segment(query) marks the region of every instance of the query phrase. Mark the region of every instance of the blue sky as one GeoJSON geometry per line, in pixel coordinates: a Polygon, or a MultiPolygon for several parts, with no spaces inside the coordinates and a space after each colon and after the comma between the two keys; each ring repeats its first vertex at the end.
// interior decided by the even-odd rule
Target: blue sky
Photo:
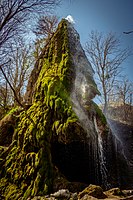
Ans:
{"type": "MultiPolygon", "coordinates": [[[[78,32],[79,32],[82,45],[84,45],[87,40],[88,36],[89,33],[93,30],[97,30],[101,32],[107,33],[108,32],[114,32],[120,38],[122,46],[122,48],[132,47],[133,49],[133,33],[127,35],[122,33],[125,31],[133,30],[133,0],[64,0],[61,6],[56,10],[56,14],[61,18],[65,18],[68,15],[72,15],[76,23],[75,22],[75,27],[78,32]]],[[[132,82],[133,80],[133,56],[130,56],[123,64],[124,72],[132,82]]]]}

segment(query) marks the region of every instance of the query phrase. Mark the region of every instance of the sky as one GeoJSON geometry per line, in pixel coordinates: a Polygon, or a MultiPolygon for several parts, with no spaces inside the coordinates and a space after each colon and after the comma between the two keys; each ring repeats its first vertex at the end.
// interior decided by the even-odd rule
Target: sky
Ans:
{"type": "MultiPolygon", "coordinates": [[[[126,35],[128,34],[123,34],[124,31],[128,31],[133,30],[133,0],[63,0],[62,4],[56,9],[56,13],[60,18],[65,18],[69,15],[70,15],[74,18],[75,24],[74,26],[80,35],[80,38],[82,46],[84,46],[88,38],[89,33],[93,30],[95,31],[96,30],[100,32],[106,33],[111,32],[115,33],[118,38],[120,39],[122,48],[129,48],[127,47],[133,48],[133,33],[126,35]]],[[[133,55],[132,55],[124,62],[122,66],[124,70],[124,74],[127,75],[128,79],[133,82],[133,55]]]]}

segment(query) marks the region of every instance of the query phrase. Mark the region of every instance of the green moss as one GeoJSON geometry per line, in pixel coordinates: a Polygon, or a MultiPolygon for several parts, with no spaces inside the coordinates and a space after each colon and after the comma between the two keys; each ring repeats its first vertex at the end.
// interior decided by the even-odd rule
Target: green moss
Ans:
{"type": "Polygon", "coordinates": [[[80,193],[79,194],[79,198],[81,198],[86,195],[86,194],[94,197],[100,199],[105,199],[107,197],[103,192],[102,188],[99,186],[90,184],[87,188],[86,188],[80,193]]]}
{"type": "Polygon", "coordinates": [[[29,109],[20,113],[19,118],[19,122],[15,132],[14,137],[15,142],[8,155],[5,160],[3,177],[7,177],[7,190],[3,192],[0,188],[0,192],[5,194],[8,190],[9,194],[6,199],[19,199],[14,196],[18,191],[18,194],[23,194],[23,199],[27,199],[30,196],[41,195],[45,194],[50,193],[52,187],[54,168],[52,163],[51,152],[51,140],[54,135],[65,135],[65,142],[67,142],[67,130],[70,124],[78,120],[73,112],[69,98],[70,94],[71,76],[71,59],[68,42],[67,22],[64,20],[60,23],[56,32],[52,38],[48,46],[43,58],[40,59],[39,64],[41,66],[41,70],[38,79],[36,83],[35,94],[33,104],[29,109]]]}
{"type": "Polygon", "coordinates": [[[8,179],[4,178],[3,177],[0,181],[0,191],[3,196],[5,200],[12,199],[12,200],[15,199],[15,200],[20,199],[20,198],[22,195],[22,191],[20,190],[19,189],[15,184],[12,184],[8,182],[8,179]]]}
{"type": "Polygon", "coordinates": [[[33,186],[32,182],[25,192],[22,199],[25,200],[29,199],[27,198],[31,196],[32,188],[32,184],[33,186]]]}
{"type": "Polygon", "coordinates": [[[102,112],[102,111],[97,104],[93,102],[94,109],[96,113],[96,114],[101,121],[103,125],[106,125],[107,123],[106,119],[103,113],[102,112]]]}
{"type": "Polygon", "coordinates": [[[119,188],[113,188],[105,192],[107,196],[112,196],[121,197],[125,197],[124,192],[119,188]]]}
{"type": "Polygon", "coordinates": [[[2,146],[0,146],[0,155],[5,151],[6,151],[8,147],[2,146]]]}
{"type": "Polygon", "coordinates": [[[17,112],[20,108],[19,107],[15,107],[13,108],[6,114],[11,115],[17,112]]]}

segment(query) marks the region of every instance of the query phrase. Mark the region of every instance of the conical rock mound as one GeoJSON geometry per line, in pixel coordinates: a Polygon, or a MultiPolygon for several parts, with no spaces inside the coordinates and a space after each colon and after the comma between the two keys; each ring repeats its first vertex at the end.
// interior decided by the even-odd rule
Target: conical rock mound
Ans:
{"type": "MultiPolygon", "coordinates": [[[[92,98],[99,93],[93,78],[93,71],[90,64],[87,59],[79,41],[79,36],[71,24],[67,20],[63,19],[60,23],[56,31],[46,46],[40,57],[37,61],[31,75],[28,85],[26,97],[27,101],[29,101],[31,105],[27,110],[22,110],[17,118],[12,139],[12,143],[7,148],[1,147],[0,170],[0,192],[7,199],[27,199],[28,197],[47,194],[56,189],[56,184],[62,184],[62,188],[67,185],[71,186],[70,182],[64,177],[64,175],[71,179],[71,173],[67,170],[67,166],[62,167],[63,161],[63,151],[64,153],[65,163],[68,158],[74,160],[70,155],[76,155],[76,163],[73,163],[70,171],[76,168],[78,157],[78,148],[83,149],[85,143],[86,147],[92,133],[94,136],[96,132],[96,129],[94,122],[94,116],[98,121],[98,125],[100,128],[100,133],[106,137],[108,130],[105,119],[98,107],[92,102],[92,98]],[[77,107],[79,106],[82,112],[86,109],[86,113],[83,119],[78,117],[77,107]],[[87,124],[87,129],[89,129],[89,134],[84,128],[85,124],[80,122],[86,120],[86,115],[89,116],[89,127],[87,124]]],[[[82,178],[76,179],[77,173],[72,177],[72,181],[76,181],[87,182],[87,176],[83,171],[82,178]]],[[[88,162],[87,160],[87,171],[89,168],[93,169],[95,165],[94,163],[90,164],[93,156],[91,154],[88,162]]],[[[89,182],[93,181],[97,177],[92,174],[89,182]]],[[[84,157],[85,150],[81,153],[80,158],[84,157]]],[[[91,145],[88,147],[88,154],[91,145]]]]}

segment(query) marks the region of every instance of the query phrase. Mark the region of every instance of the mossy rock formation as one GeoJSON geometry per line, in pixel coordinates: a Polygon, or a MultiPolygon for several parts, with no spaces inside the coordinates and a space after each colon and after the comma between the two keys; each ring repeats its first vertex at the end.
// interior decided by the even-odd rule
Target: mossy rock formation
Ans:
{"type": "Polygon", "coordinates": [[[83,191],[79,193],[79,199],[80,199],[87,194],[88,195],[101,199],[105,199],[107,197],[103,192],[102,188],[99,186],[93,185],[89,185],[88,187],[83,190],[83,191]]]}
{"type": "MultiPolygon", "coordinates": [[[[84,70],[80,71],[81,65],[85,65],[87,61],[83,51],[79,55],[74,48],[76,34],[72,30],[71,26],[67,20],[63,19],[58,26],[56,31],[48,42],[40,57],[37,61],[33,70],[29,81],[26,96],[26,100],[32,105],[26,110],[21,110],[13,127],[13,133],[11,143],[0,148],[0,192],[3,198],[16,200],[21,199],[25,200],[29,197],[33,197],[37,195],[44,195],[62,188],[68,188],[72,191],[76,188],[75,190],[82,190],[86,185],[77,182],[92,183],[96,183],[97,174],[94,174],[96,165],[100,172],[100,163],[96,164],[93,158],[93,146],[92,142],[88,145],[90,139],[80,122],[76,113],[73,108],[74,101],[72,103],[71,95],[76,77],[76,65],[80,64],[78,67],[79,73],[84,70]],[[81,177],[77,178],[82,162],[84,163],[81,173],[81,177]],[[88,182],[88,174],[85,173],[90,173],[90,179],[88,182]],[[93,172],[88,172],[89,168],[88,165],[93,172]],[[90,147],[91,149],[92,155],[90,155],[90,147]],[[85,158],[89,155],[90,159],[85,158]],[[75,183],[71,183],[71,181],[75,181],[75,183]]],[[[93,71],[91,67],[87,73],[86,78],[88,81],[90,95],[87,96],[87,92],[84,93],[85,97],[90,99],[86,101],[84,108],[91,124],[90,132],[94,132],[94,136],[96,131],[94,121],[94,117],[97,121],[97,125],[101,134],[106,142],[108,134],[108,129],[105,118],[97,105],[93,103],[92,98],[99,93],[93,78],[93,71]]],[[[82,99],[83,95],[77,95],[78,99],[82,99]]],[[[108,148],[110,151],[110,145],[108,148]]]]}
{"type": "Polygon", "coordinates": [[[22,195],[24,200],[29,196],[33,196],[37,194],[46,194],[50,192],[54,175],[54,167],[52,163],[51,152],[51,141],[54,137],[60,135],[60,140],[67,142],[67,133],[69,133],[70,125],[74,124],[77,120],[77,119],[72,109],[69,98],[70,94],[71,74],[71,63],[68,40],[67,24],[64,19],[59,25],[59,27],[47,46],[42,58],[40,59],[38,63],[40,66],[40,72],[37,78],[34,99],[32,105],[28,110],[21,112],[18,124],[13,137],[13,143],[12,147],[5,158],[1,175],[2,178],[0,184],[1,193],[3,193],[6,198],[17,199],[22,195]]]}

